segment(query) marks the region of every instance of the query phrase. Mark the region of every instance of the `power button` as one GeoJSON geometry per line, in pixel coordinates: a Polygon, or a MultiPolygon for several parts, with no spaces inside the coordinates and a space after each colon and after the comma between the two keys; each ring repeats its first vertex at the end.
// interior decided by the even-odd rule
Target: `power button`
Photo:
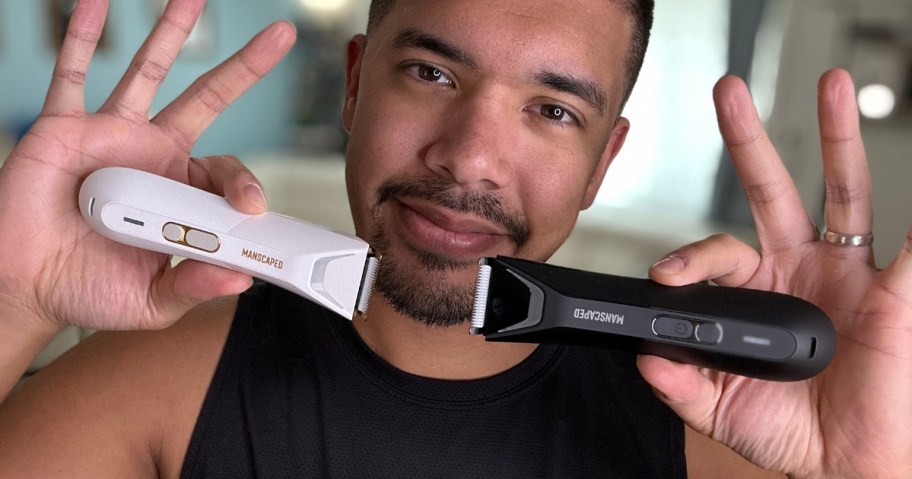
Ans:
{"type": "Polygon", "coordinates": [[[663,316],[661,315],[654,318],[652,324],[653,333],[659,336],[669,338],[690,340],[694,331],[694,326],[692,322],[688,320],[669,316],[663,316]]]}

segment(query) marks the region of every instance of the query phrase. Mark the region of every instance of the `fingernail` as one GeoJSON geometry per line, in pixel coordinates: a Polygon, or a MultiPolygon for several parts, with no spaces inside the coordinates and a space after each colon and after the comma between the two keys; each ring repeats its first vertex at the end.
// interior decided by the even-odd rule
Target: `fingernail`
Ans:
{"type": "Polygon", "coordinates": [[[669,256],[652,265],[651,269],[656,272],[664,274],[675,274],[681,272],[684,268],[686,263],[682,257],[678,256],[669,256]]]}
{"type": "Polygon", "coordinates": [[[262,190],[258,185],[254,184],[249,184],[244,187],[244,193],[248,200],[255,205],[260,208],[266,209],[267,205],[265,196],[262,190]]]}

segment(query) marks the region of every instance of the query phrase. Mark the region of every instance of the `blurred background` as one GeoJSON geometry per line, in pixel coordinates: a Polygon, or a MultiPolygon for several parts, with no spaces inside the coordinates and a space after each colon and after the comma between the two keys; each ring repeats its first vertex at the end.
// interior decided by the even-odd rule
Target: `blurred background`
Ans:
{"type": "MultiPolygon", "coordinates": [[[[625,112],[634,125],[623,151],[612,166],[595,206],[582,214],[579,228],[552,261],[556,263],[633,276],[643,276],[651,263],[676,246],[722,230],[754,242],[744,196],[727,161],[716,126],[711,96],[713,83],[725,73],[736,73],[750,83],[757,105],[782,156],[792,172],[813,219],[822,227],[823,188],[816,120],[816,81],[820,74],[833,65],[847,68],[856,78],[876,196],[876,249],[881,265],[896,254],[912,221],[912,190],[905,185],[912,176],[912,147],[912,0],[657,0],[655,28],[642,75],[625,112]]],[[[218,0],[209,5],[160,92],[155,108],[162,108],[198,76],[232,53],[270,21],[288,18],[298,26],[299,44],[275,71],[233,105],[207,130],[194,151],[194,155],[236,154],[263,179],[272,209],[351,231],[342,175],[345,136],[340,126],[345,44],[350,36],[365,29],[368,0],[218,0]]],[[[24,133],[40,109],[73,0],[0,0],[0,158],[4,158],[18,137],[24,133]]],[[[91,110],[101,105],[160,13],[165,0],[112,0],[108,24],[87,78],[87,105],[91,110]]]]}

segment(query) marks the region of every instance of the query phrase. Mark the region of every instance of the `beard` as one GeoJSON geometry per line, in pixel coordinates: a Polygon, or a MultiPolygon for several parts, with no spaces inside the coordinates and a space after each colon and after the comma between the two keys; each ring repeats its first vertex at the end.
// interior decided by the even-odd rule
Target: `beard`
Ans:
{"type": "Polygon", "coordinates": [[[417,260],[420,267],[411,267],[391,252],[389,239],[384,230],[384,225],[380,211],[382,204],[397,197],[408,197],[425,200],[455,211],[472,213],[501,226],[519,247],[528,239],[528,229],[520,216],[508,213],[497,195],[487,192],[459,192],[453,183],[437,178],[423,177],[419,178],[394,178],[384,183],[379,189],[373,212],[373,224],[370,237],[370,244],[384,255],[379,264],[375,288],[389,303],[393,310],[427,326],[440,327],[458,326],[470,320],[474,305],[474,284],[455,284],[447,279],[448,273],[477,267],[477,260],[461,260],[451,259],[407,243],[403,248],[417,260]]]}

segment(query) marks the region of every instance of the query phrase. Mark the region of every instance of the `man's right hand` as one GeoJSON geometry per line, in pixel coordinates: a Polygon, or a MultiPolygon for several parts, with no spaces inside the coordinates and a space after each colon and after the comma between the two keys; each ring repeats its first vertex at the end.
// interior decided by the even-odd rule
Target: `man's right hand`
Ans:
{"type": "MultiPolygon", "coordinates": [[[[174,322],[194,305],[213,298],[241,292],[250,285],[251,277],[191,260],[172,267],[168,256],[121,245],[96,234],[82,218],[76,200],[82,180],[95,169],[116,165],[142,169],[227,196],[235,207],[250,214],[266,211],[262,191],[255,178],[234,158],[190,160],[190,150],[203,131],[227,106],[277,64],[294,43],[295,29],[285,21],[270,25],[233,56],[203,76],[151,120],[150,107],[157,90],[201,12],[206,0],[172,0],[115,90],[96,114],[86,113],[83,102],[84,79],[107,13],[107,0],[79,0],[71,19],[43,110],[31,130],[24,136],[0,171],[0,328],[17,344],[28,342],[23,336],[48,336],[66,325],[108,330],[165,328],[174,322]]],[[[6,363],[4,370],[6,383],[12,372],[6,363]]],[[[0,399],[8,391],[0,383],[0,399]]]]}

